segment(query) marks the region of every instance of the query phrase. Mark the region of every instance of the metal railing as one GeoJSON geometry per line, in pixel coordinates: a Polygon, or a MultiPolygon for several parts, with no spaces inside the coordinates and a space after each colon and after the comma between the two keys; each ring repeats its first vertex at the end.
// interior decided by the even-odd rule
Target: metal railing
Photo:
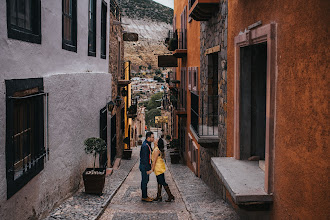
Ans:
{"type": "Polygon", "coordinates": [[[207,92],[200,92],[200,95],[194,94],[196,93],[191,93],[191,124],[193,128],[198,136],[218,136],[218,95],[208,95],[207,92]],[[201,104],[200,109],[198,104],[199,100],[201,104]]]}

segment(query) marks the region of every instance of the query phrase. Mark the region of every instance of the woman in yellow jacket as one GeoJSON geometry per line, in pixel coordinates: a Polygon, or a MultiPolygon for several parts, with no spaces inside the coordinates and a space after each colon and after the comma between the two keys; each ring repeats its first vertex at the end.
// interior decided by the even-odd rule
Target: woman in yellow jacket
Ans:
{"type": "Polygon", "coordinates": [[[170,202],[175,199],[170,190],[168,185],[165,180],[165,176],[164,174],[166,170],[164,159],[165,155],[164,154],[164,147],[162,146],[163,147],[159,146],[163,149],[158,148],[158,146],[157,142],[154,142],[154,149],[152,153],[152,166],[151,170],[147,172],[149,174],[153,172],[155,173],[157,180],[158,186],[157,197],[152,200],[155,201],[161,201],[162,199],[162,195],[161,193],[162,189],[162,185],[166,191],[168,195],[168,200],[167,198],[166,202],[170,202]]]}

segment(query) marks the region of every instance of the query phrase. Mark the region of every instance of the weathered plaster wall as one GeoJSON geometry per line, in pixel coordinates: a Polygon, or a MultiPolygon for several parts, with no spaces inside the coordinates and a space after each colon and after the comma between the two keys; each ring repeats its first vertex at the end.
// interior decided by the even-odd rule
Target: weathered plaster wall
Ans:
{"type": "MultiPolygon", "coordinates": [[[[46,161],[44,169],[18,192],[7,201],[7,190],[5,156],[5,95],[3,92],[0,100],[1,106],[1,138],[0,159],[1,163],[0,168],[0,219],[26,219],[33,215],[37,217],[42,213],[50,211],[56,203],[64,199],[81,186],[82,173],[84,169],[93,165],[93,161],[92,156],[85,155],[83,142],[86,138],[94,136],[99,137],[99,111],[106,105],[107,97],[111,95],[111,75],[107,73],[78,73],[74,74],[50,74],[44,77],[44,84],[45,92],[49,93],[49,160],[46,161]]],[[[1,88],[4,92],[4,84],[1,82],[1,88]]]]}
{"type": "Polygon", "coordinates": [[[233,120],[234,64],[234,37],[250,25],[260,20],[266,25],[274,21],[277,25],[277,72],[275,127],[274,195],[274,203],[272,213],[274,219],[327,219],[329,204],[328,167],[328,135],[329,131],[328,120],[328,74],[329,52],[329,18],[328,13],[330,6],[330,2],[321,0],[307,1],[298,0],[294,1],[251,1],[233,0],[228,3],[229,12],[228,17],[228,117],[228,147],[227,156],[233,156],[233,120]]]}
{"type": "MultiPolygon", "coordinates": [[[[96,57],[87,56],[88,40],[88,0],[79,0],[77,10],[78,24],[77,53],[62,49],[62,1],[41,1],[41,22],[42,44],[34,44],[18,40],[8,39],[7,32],[6,2],[0,5],[0,53],[1,58],[0,63],[0,180],[0,219],[26,219],[33,216],[37,217],[42,213],[49,211],[55,204],[69,195],[80,186],[82,171],[88,166],[92,166],[92,158],[84,154],[83,147],[83,139],[92,136],[99,136],[99,110],[105,106],[107,99],[111,94],[111,76],[108,72],[108,65],[109,59],[100,59],[101,7],[101,1],[98,1],[97,10],[97,39],[96,57]],[[45,92],[49,92],[49,142],[50,154],[43,171],[35,177],[12,197],[7,201],[5,142],[6,121],[5,80],[13,79],[36,78],[43,77],[45,92]]],[[[106,0],[109,9],[110,3],[106,0]]],[[[110,17],[108,12],[108,24],[110,17]]]]}
{"type": "MultiPolygon", "coordinates": [[[[226,132],[227,134],[226,125],[226,120],[227,114],[226,110],[227,96],[227,27],[227,0],[222,0],[218,6],[218,10],[214,12],[212,18],[207,21],[202,21],[200,31],[200,78],[201,90],[205,94],[207,94],[208,75],[208,55],[205,55],[206,50],[220,45],[220,50],[218,53],[218,113],[219,116],[218,121],[218,135],[220,139],[219,145],[217,149],[206,149],[201,146],[201,160],[200,167],[201,177],[212,189],[221,194],[222,193],[220,181],[211,165],[211,157],[226,156],[226,132]]],[[[201,97],[201,101],[203,101],[201,97]]]]}
{"type": "MultiPolygon", "coordinates": [[[[79,0],[77,4],[77,53],[62,49],[62,5],[61,1],[41,1],[41,20],[42,44],[35,44],[13,39],[8,39],[7,34],[6,2],[0,3],[0,25],[1,29],[0,36],[0,45],[1,61],[0,59],[1,72],[0,76],[6,79],[25,78],[42,76],[46,73],[55,73],[60,72],[65,73],[90,72],[88,71],[99,72],[108,72],[108,65],[109,59],[100,59],[101,19],[101,1],[98,0],[96,20],[97,24],[96,31],[96,57],[88,56],[88,0],[79,0]]],[[[108,4],[108,10],[110,6],[109,0],[107,0],[108,4]]],[[[108,24],[110,17],[108,11],[108,24]]]]}

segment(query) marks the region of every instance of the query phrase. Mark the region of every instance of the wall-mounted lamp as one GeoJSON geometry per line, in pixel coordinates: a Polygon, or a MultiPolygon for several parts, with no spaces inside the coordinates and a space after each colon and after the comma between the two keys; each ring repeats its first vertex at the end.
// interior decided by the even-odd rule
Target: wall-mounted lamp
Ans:
{"type": "Polygon", "coordinates": [[[118,107],[121,105],[122,100],[120,96],[118,95],[115,100],[117,108],[118,107]]]}
{"type": "Polygon", "coordinates": [[[107,108],[109,112],[112,112],[113,108],[114,110],[115,103],[112,101],[111,101],[107,103],[107,108]]]}

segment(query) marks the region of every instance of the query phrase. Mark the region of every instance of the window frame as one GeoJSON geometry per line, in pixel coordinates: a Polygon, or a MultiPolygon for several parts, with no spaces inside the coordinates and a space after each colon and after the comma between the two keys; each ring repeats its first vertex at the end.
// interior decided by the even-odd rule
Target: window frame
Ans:
{"type": "Polygon", "coordinates": [[[276,42],[276,23],[271,23],[248,31],[235,37],[235,59],[234,82],[234,159],[240,160],[240,94],[240,48],[251,45],[267,42],[267,68],[266,101],[266,123],[265,146],[265,175],[264,186],[266,193],[271,194],[274,189],[274,166],[275,132],[275,112],[276,106],[275,102],[276,98],[275,90],[276,86],[276,53],[277,49],[276,42]]]}
{"type": "Polygon", "coordinates": [[[32,0],[31,3],[31,26],[32,30],[29,30],[18,26],[13,24],[11,24],[11,9],[10,5],[12,2],[12,0],[8,0],[6,1],[7,11],[7,32],[8,38],[24,41],[32,43],[41,44],[41,0],[32,0]]]}
{"type": "Polygon", "coordinates": [[[96,57],[96,27],[97,21],[96,23],[97,7],[97,0],[88,0],[88,37],[88,56],[91,56],[96,57]],[[90,40],[92,38],[93,40],[94,52],[90,46],[90,40]],[[90,24],[92,23],[89,21],[92,20],[93,26],[93,30],[91,30],[90,24]],[[90,8],[91,4],[92,1],[93,9],[90,8]],[[90,13],[92,13],[91,19],[90,18],[90,13]]]}
{"type": "Polygon", "coordinates": [[[108,8],[107,3],[103,0],[102,0],[101,11],[101,43],[100,56],[102,59],[106,59],[107,47],[107,24],[108,8]],[[102,47],[102,43],[104,40],[104,48],[102,47]],[[104,13],[105,11],[105,15],[104,13]],[[103,53],[104,51],[104,55],[103,53]]]}
{"type": "Polygon", "coordinates": [[[72,1],[72,18],[71,35],[71,39],[70,41],[65,39],[64,36],[64,16],[68,16],[64,13],[64,6],[65,0],[62,0],[62,49],[74,52],[78,53],[77,52],[77,0],[70,0],[68,1],[72,1]]]}
{"type": "MultiPolygon", "coordinates": [[[[6,87],[6,154],[6,169],[7,191],[7,200],[11,197],[44,169],[44,161],[46,154],[46,150],[44,140],[45,133],[44,128],[44,101],[43,82],[43,78],[35,78],[33,79],[21,79],[7,80],[5,81],[6,87]],[[34,159],[26,169],[23,165],[23,174],[15,179],[15,169],[14,140],[13,142],[14,134],[14,110],[15,100],[34,100],[38,113],[33,116],[37,117],[34,121],[35,128],[34,132],[34,136],[37,146],[34,146],[34,159]],[[29,90],[33,90],[33,93],[27,94],[23,93],[29,90]]],[[[22,160],[25,160],[24,156],[22,160]]]]}

